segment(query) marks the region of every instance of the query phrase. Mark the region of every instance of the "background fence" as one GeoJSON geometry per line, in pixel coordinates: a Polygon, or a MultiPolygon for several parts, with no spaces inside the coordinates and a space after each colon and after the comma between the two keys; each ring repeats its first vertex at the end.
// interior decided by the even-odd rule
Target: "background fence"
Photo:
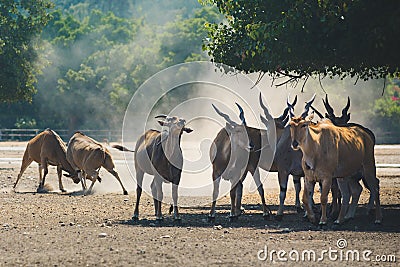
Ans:
{"type": "MultiPolygon", "coordinates": [[[[0,141],[27,141],[42,131],[44,129],[0,129],[0,141]]],[[[122,130],[79,130],[82,132],[98,141],[103,142],[111,142],[120,141],[122,138],[122,130]]],[[[377,144],[400,144],[400,132],[381,132],[376,134],[376,138],[377,144]]],[[[58,133],[64,141],[68,141],[73,134],[74,133],[64,129],[53,130],[58,133]]]]}
{"type": "MultiPolygon", "coordinates": [[[[27,141],[45,129],[0,129],[0,141],[27,141]]],[[[100,142],[113,142],[122,140],[122,135],[121,130],[79,130],[83,133],[91,137],[100,142]]],[[[52,129],[57,133],[58,133],[63,140],[67,142],[74,133],[64,129],[52,129]]]]}

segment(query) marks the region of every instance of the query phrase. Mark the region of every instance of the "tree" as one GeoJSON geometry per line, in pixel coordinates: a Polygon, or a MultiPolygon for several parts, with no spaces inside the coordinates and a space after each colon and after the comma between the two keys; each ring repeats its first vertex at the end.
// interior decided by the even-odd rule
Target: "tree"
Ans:
{"type": "Polygon", "coordinates": [[[365,80],[376,78],[384,78],[388,75],[399,75],[400,55],[398,48],[400,41],[400,2],[396,0],[383,1],[363,0],[334,0],[330,1],[318,0],[283,0],[279,1],[263,0],[211,0],[202,2],[215,4],[226,18],[224,23],[208,25],[209,35],[209,41],[205,43],[204,47],[215,62],[224,63],[246,73],[255,72],[272,74],[275,78],[284,76],[289,77],[289,81],[297,81],[301,78],[307,79],[311,75],[324,77],[338,76],[342,78],[349,76],[365,80]]]}
{"type": "MultiPolygon", "coordinates": [[[[384,97],[380,98],[375,101],[374,106],[372,112],[374,115],[374,122],[377,128],[381,129],[381,131],[400,132],[400,80],[395,79],[390,81],[385,91],[384,97]]],[[[398,136],[393,136],[392,142],[399,142],[400,138],[398,136]]]]}
{"type": "Polygon", "coordinates": [[[31,101],[32,97],[36,90],[34,85],[36,81],[35,73],[38,71],[38,66],[35,64],[38,56],[34,39],[41,31],[50,19],[49,10],[52,6],[51,2],[47,0],[27,0],[23,1],[13,0],[3,0],[0,4],[0,102],[14,102],[20,100],[26,100],[31,101]]]}
{"type": "MultiPolygon", "coordinates": [[[[38,128],[69,129],[70,133],[79,129],[120,129],[126,108],[132,95],[149,77],[163,69],[182,62],[208,59],[206,52],[202,51],[202,40],[208,36],[204,24],[208,21],[220,21],[222,16],[215,7],[203,7],[195,0],[177,0],[157,1],[157,6],[150,1],[136,0],[111,1],[110,7],[95,0],[52,0],[56,3],[60,3],[51,14],[52,18],[45,27],[40,36],[42,49],[38,52],[46,64],[37,77],[38,92],[33,96],[32,103],[8,103],[0,104],[0,127],[13,127],[35,121],[38,128]],[[118,14],[122,7],[128,5],[134,7],[123,14],[118,14]],[[86,5],[93,7],[99,5],[99,9],[83,10],[86,5]],[[117,7],[117,13],[113,11],[117,7]]],[[[185,96],[182,90],[176,90],[176,95],[169,96],[168,103],[179,103],[185,96]]]]}
{"type": "Polygon", "coordinates": [[[168,55],[168,59],[170,59],[165,67],[184,62],[199,60],[207,60],[207,54],[202,51],[201,46],[202,40],[207,37],[207,32],[204,26],[209,21],[217,22],[222,19],[220,14],[213,8],[206,7],[195,11],[192,18],[177,20],[163,25],[163,32],[160,36],[161,40],[161,44],[160,51],[161,55],[168,55]]]}
{"type": "Polygon", "coordinates": [[[59,9],[52,14],[55,19],[48,24],[41,36],[48,41],[47,58],[51,65],[43,70],[44,74],[39,79],[40,87],[48,90],[40,90],[35,97],[35,102],[47,103],[45,107],[39,107],[38,115],[43,117],[39,121],[46,121],[54,125],[52,121],[56,121],[58,127],[63,128],[68,127],[70,133],[80,128],[112,128],[113,123],[122,121],[123,110],[117,109],[122,105],[114,105],[120,101],[129,101],[126,90],[126,79],[120,78],[125,76],[125,69],[120,66],[129,56],[129,52],[123,46],[129,43],[137,32],[138,21],[116,17],[112,12],[104,13],[99,10],[91,10],[90,15],[81,21],[69,14],[64,14],[59,9]],[[115,117],[122,117],[118,121],[115,117]]]}

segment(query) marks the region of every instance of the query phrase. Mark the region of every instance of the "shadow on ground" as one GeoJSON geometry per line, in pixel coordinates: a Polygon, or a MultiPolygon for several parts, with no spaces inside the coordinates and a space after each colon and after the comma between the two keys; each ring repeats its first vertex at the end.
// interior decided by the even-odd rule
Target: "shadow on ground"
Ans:
{"type": "MultiPolygon", "coordinates": [[[[371,214],[367,215],[367,209],[362,206],[358,207],[355,218],[339,226],[333,224],[333,219],[330,219],[327,226],[323,228],[312,224],[303,217],[303,213],[297,213],[295,206],[288,206],[281,221],[274,215],[267,219],[264,219],[261,212],[261,207],[258,205],[244,205],[245,211],[236,221],[232,222],[229,217],[230,205],[220,205],[217,209],[217,214],[215,220],[210,222],[208,218],[209,207],[180,208],[180,212],[182,220],[178,221],[174,221],[171,215],[164,215],[164,219],[160,223],[154,219],[143,218],[139,220],[122,220],[115,222],[120,224],[145,227],[203,227],[208,228],[220,225],[224,228],[242,228],[267,229],[271,232],[278,234],[283,233],[312,230],[310,231],[343,231],[376,232],[400,232],[400,204],[382,205],[383,213],[383,219],[382,224],[378,225],[374,224],[374,209],[371,214]]],[[[278,206],[271,205],[271,210],[276,211],[278,206]]]]}

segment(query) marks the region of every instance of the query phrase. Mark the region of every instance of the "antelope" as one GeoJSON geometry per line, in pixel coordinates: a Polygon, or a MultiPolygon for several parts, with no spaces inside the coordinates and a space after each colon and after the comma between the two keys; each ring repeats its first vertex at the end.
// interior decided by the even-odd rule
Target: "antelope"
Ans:
{"type": "MultiPolygon", "coordinates": [[[[347,209],[348,211],[344,218],[338,218],[334,223],[339,224],[354,217],[358,201],[362,191],[362,187],[359,182],[360,178],[369,191],[369,187],[364,178],[361,170],[351,176],[351,179],[335,178],[333,179],[332,188],[332,207],[331,216],[333,217],[338,214],[341,206],[340,200],[342,192],[344,205],[342,214],[344,214],[347,209]],[[350,195],[352,199],[349,208],[350,195]]],[[[342,113],[340,117],[336,116],[333,109],[329,103],[327,94],[322,100],[326,110],[325,117],[329,119],[335,126],[354,126],[359,127],[370,135],[375,145],[375,136],[371,130],[361,125],[354,123],[349,123],[350,117],[350,113],[348,113],[350,106],[350,99],[348,96],[346,106],[342,109],[342,113]]],[[[367,206],[368,213],[372,209],[374,201],[371,192],[368,205],[367,206]]],[[[323,118],[321,113],[311,106],[311,107],[318,115],[322,120],[323,118]]]]}
{"type": "Polygon", "coordinates": [[[63,170],[69,173],[67,176],[73,179],[74,183],[79,183],[80,180],[76,171],[75,171],[67,160],[66,155],[66,147],[64,142],[56,132],[50,129],[47,129],[37,135],[29,141],[23,156],[21,167],[16,181],[13,186],[14,191],[21,177],[29,165],[34,161],[39,164],[39,185],[37,189],[38,192],[42,192],[44,187],[45,179],[48,173],[48,165],[57,166],[57,171],[59,183],[59,188],[61,192],[66,192],[61,179],[63,170]],[[42,170],[44,170],[44,174],[42,178],[42,170]]]}
{"type": "MultiPolygon", "coordinates": [[[[327,225],[326,207],[328,198],[328,194],[331,187],[333,178],[342,178],[346,179],[361,169],[365,179],[369,187],[376,206],[375,217],[375,223],[379,224],[382,219],[379,191],[379,181],[376,177],[376,171],[374,155],[374,141],[370,134],[358,126],[337,127],[328,119],[312,124],[313,114],[306,116],[305,115],[315,98],[315,94],[309,105],[306,105],[305,111],[301,116],[295,117],[292,108],[289,112],[290,118],[290,128],[292,144],[292,149],[303,151],[302,165],[305,175],[305,188],[303,194],[303,202],[305,206],[309,220],[314,223],[316,222],[316,217],[310,206],[310,197],[308,192],[313,189],[316,182],[321,182],[322,191],[321,194],[321,212],[320,225],[327,225]]],[[[341,209],[338,220],[341,221],[344,216],[344,209],[341,209]]]]}
{"type": "Polygon", "coordinates": [[[128,194],[122,183],[118,174],[115,170],[115,166],[111,154],[106,147],[105,147],[100,143],[80,132],[76,132],[70,139],[68,143],[67,154],[67,159],[78,174],[85,191],[86,187],[86,182],[84,181],[88,176],[92,182],[88,190],[84,193],[89,195],[97,179],[101,181],[99,174],[99,169],[102,167],[115,177],[122,187],[124,196],[128,194]]]}
{"type": "Polygon", "coordinates": [[[173,215],[175,220],[181,220],[178,209],[178,187],[180,182],[183,163],[182,151],[180,146],[181,136],[183,132],[189,133],[193,131],[191,128],[186,127],[186,121],[175,116],[171,117],[164,115],[159,115],[154,118],[162,118],[157,122],[166,129],[161,131],[150,129],[140,136],[136,143],[136,146],[134,151],[119,145],[112,146],[118,150],[134,152],[134,161],[136,173],[137,187],[136,201],[134,213],[132,219],[139,220],[139,206],[142,190],[143,178],[145,173],[155,176],[151,184],[151,189],[154,202],[156,221],[163,220],[161,209],[161,203],[163,199],[162,182],[172,183],[173,215]]]}
{"type": "MultiPolygon", "coordinates": [[[[219,131],[210,148],[210,158],[213,168],[212,176],[213,182],[213,200],[208,218],[211,221],[215,220],[216,203],[219,193],[219,187],[221,178],[231,181],[231,188],[230,192],[231,204],[230,220],[236,220],[241,213],[241,203],[243,186],[243,182],[248,172],[251,173],[255,182],[262,202],[263,214],[264,218],[268,219],[271,214],[270,210],[267,206],[265,201],[263,185],[260,179],[260,175],[258,167],[268,171],[277,171],[276,166],[271,167],[271,162],[273,158],[275,144],[270,145],[268,138],[268,131],[247,126],[243,109],[240,105],[236,103],[239,110],[239,116],[241,124],[235,122],[226,114],[222,112],[214,105],[212,105],[217,114],[221,116],[226,122],[226,126],[219,131]]],[[[281,116],[273,119],[266,107],[262,102],[260,93],[260,103],[264,111],[264,116],[260,118],[269,130],[275,128],[276,134],[276,138],[279,140],[283,133],[287,120],[288,108],[286,108],[281,116]]],[[[295,183],[296,191],[300,191],[300,183],[295,183]]],[[[287,178],[286,180],[285,189],[287,183],[287,178]]],[[[293,104],[297,101],[297,97],[293,104]]]]}

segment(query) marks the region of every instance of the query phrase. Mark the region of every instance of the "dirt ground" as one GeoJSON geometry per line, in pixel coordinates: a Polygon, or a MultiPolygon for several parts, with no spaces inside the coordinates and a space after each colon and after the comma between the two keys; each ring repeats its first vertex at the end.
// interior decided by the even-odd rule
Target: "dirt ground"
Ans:
{"type": "MultiPolygon", "coordinates": [[[[163,204],[164,221],[158,225],[155,220],[152,199],[143,193],[140,209],[140,219],[137,223],[131,220],[135,198],[134,188],[129,188],[130,193],[127,197],[119,193],[94,194],[83,197],[79,190],[66,193],[55,192],[43,194],[36,193],[38,172],[36,163],[28,168],[21,181],[16,192],[11,191],[18,173],[20,164],[5,160],[0,163],[0,266],[183,266],[261,266],[290,264],[312,266],[320,265],[319,258],[327,266],[340,266],[347,264],[358,266],[397,266],[400,259],[400,169],[378,170],[381,188],[381,201],[384,216],[382,225],[374,225],[374,216],[368,216],[364,207],[370,194],[364,189],[360,200],[355,219],[339,227],[334,227],[331,220],[327,228],[321,229],[304,220],[302,214],[298,214],[294,206],[294,191],[288,191],[285,215],[281,222],[273,218],[265,221],[262,217],[259,196],[254,194],[245,195],[243,200],[245,212],[237,222],[228,222],[229,200],[226,196],[217,202],[217,217],[215,222],[211,223],[206,220],[210,205],[180,209],[183,220],[179,223],[174,222],[168,212],[169,205],[163,204]]],[[[400,145],[396,149],[383,147],[376,150],[376,163],[400,163],[400,145]]],[[[266,199],[274,214],[278,207],[279,191],[266,188],[266,199]]],[[[23,151],[18,151],[3,149],[0,153],[0,159],[22,157],[23,151]]],[[[54,189],[58,188],[56,173],[52,166],[47,181],[54,189]]],[[[76,188],[69,179],[63,179],[65,189],[76,188]]],[[[7,143],[0,143],[0,147],[22,146],[25,144],[7,143]]],[[[319,203],[317,191],[314,199],[319,203]]]]}

